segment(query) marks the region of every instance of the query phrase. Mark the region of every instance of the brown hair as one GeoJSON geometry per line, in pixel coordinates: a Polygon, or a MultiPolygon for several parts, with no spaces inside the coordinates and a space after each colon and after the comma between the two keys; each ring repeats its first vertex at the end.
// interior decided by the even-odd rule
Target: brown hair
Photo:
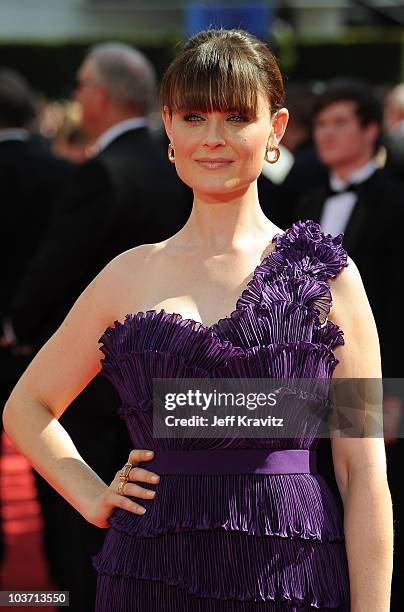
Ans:
{"type": "Polygon", "coordinates": [[[264,43],[251,34],[241,30],[214,29],[201,32],[190,38],[168,68],[163,78],[160,93],[161,106],[167,106],[170,113],[177,110],[188,109],[200,110],[205,112],[235,110],[251,115],[256,116],[258,91],[267,95],[272,113],[278,111],[284,104],[284,89],[282,76],[276,58],[264,43]]]}

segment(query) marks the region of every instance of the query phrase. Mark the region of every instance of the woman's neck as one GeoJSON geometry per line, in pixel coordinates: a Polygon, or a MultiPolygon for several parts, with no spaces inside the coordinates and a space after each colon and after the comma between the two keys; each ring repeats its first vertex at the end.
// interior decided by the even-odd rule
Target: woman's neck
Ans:
{"type": "Polygon", "coordinates": [[[177,236],[185,243],[210,252],[211,254],[227,252],[234,250],[242,250],[253,242],[265,241],[278,229],[264,214],[259,203],[257,186],[255,181],[245,192],[227,198],[223,197],[217,198],[194,192],[194,200],[192,212],[187,222],[177,236]]]}

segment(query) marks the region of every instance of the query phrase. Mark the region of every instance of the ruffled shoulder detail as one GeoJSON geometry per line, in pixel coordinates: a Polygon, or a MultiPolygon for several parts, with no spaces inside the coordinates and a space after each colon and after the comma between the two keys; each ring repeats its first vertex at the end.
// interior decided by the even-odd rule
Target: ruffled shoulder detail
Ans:
{"type": "Polygon", "coordinates": [[[323,279],[327,277],[335,278],[342,268],[348,265],[347,258],[347,253],[342,244],[344,233],[333,236],[322,231],[320,225],[312,220],[300,221],[296,222],[287,230],[283,234],[275,236],[274,240],[277,250],[289,252],[291,250],[304,254],[303,262],[307,270],[307,263],[314,274],[323,279]]]}
{"type": "Polygon", "coordinates": [[[335,278],[342,268],[348,265],[346,251],[342,246],[343,234],[334,237],[323,233],[318,223],[310,220],[296,222],[282,234],[277,234],[273,239],[276,248],[262,263],[257,269],[252,278],[238,300],[236,309],[243,309],[254,305],[260,307],[267,305],[271,307],[282,302],[298,304],[317,313],[317,324],[322,326],[327,324],[327,320],[332,304],[332,298],[329,284],[326,278],[335,278]]]}
{"type": "Polygon", "coordinates": [[[327,321],[326,325],[318,328],[314,328],[312,342],[328,347],[329,349],[333,349],[337,347],[345,344],[343,336],[343,331],[335,324],[331,321],[327,321]]]}

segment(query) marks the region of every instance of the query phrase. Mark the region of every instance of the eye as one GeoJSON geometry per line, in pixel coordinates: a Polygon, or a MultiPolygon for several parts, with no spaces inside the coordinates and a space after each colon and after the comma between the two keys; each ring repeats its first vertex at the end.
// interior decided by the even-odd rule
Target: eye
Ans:
{"type": "Polygon", "coordinates": [[[244,122],[248,121],[248,118],[246,116],[238,114],[233,114],[228,117],[228,121],[229,120],[232,122],[244,122]]]}
{"type": "Polygon", "coordinates": [[[189,113],[191,114],[186,114],[183,118],[184,121],[192,123],[198,123],[198,122],[203,120],[203,116],[202,118],[200,115],[193,113],[189,113]]]}

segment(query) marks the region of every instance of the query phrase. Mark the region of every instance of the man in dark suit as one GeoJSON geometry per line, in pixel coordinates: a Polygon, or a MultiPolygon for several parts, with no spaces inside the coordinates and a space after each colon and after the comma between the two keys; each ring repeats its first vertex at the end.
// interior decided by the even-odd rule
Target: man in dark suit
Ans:
{"type": "MultiPolygon", "coordinates": [[[[35,117],[35,97],[28,82],[18,72],[4,68],[0,70],[0,193],[1,203],[0,248],[1,275],[0,292],[0,321],[6,313],[14,296],[18,285],[43,238],[53,210],[53,204],[73,172],[74,166],[68,162],[52,155],[46,146],[42,145],[39,139],[32,136],[31,125],[35,117]]],[[[3,345],[0,351],[0,404],[3,406],[18,377],[29,361],[27,357],[16,353],[9,347],[3,345]]],[[[3,533],[0,527],[0,563],[3,556],[3,533]]],[[[3,428],[1,423],[0,434],[3,428]]]]}
{"type": "Polygon", "coordinates": [[[400,184],[393,181],[385,171],[379,168],[374,160],[381,138],[382,110],[380,101],[370,89],[363,84],[347,81],[337,81],[318,97],[314,106],[314,139],[319,157],[329,171],[329,184],[316,186],[301,198],[294,212],[294,219],[310,218],[320,223],[324,232],[333,234],[344,233],[343,245],[358,267],[375,317],[380,338],[384,376],[399,376],[401,369],[396,347],[392,341],[389,310],[392,300],[386,299],[396,284],[400,269],[401,253],[393,232],[404,211],[404,191],[400,184]]]}
{"type": "MultiPolygon", "coordinates": [[[[155,76],[151,64],[140,52],[122,44],[108,43],[94,47],[88,54],[78,72],[76,98],[82,108],[82,127],[94,138],[90,159],[79,168],[63,199],[43,247],[30,266],[9,311],[9,323],[19,343],[40,346],[60,324],[78,295],[107,262],[120,253],[142,243],[158,242],[176,233],[186,221],[191,209],[190,193],[180,181],[168,159],[161,153],[161,145],[155,142],[148,128],[148,118],[154,100],[155,76]]],[[[126,462],[131,447],[126,425],[117,416],[118,398],[109,382],[97,376],[77,399],[67,409],[60,420],[84,458],[105,482],[111,482],[117,470],[126,462]]],[[[49,555],[58,585],[71,591],[70,598],[72,610],[87,612],[94,607],[96,576],[89,558],[101,548],[106,532],[89,524],[59,496],[50,490],[47,497],[54,499],[47,514],[56,546],[52,547],[52,537],[47,537],[51,548],[49,555]]]]}
{"type": "MultiPolygon", "coordinates": [[[[318,222],[326,233],[337,234],[344,231],[343,245],[358,267],[375,317],[381,348],[383,377],[403,377],[402,338],[403,333],[398,314],[399,310],[397,296],[401,291],[403,252],[402,242],[397,233],[403,226],[404,190],[400,183],[395,183],[387,172],[379,168],[374,160],[381,139],[382,111],[380,101],[366,85],[347,81],[340,81],[332,84],[317,100],[314,107],[314,139],[320,159],[329,169],[329,184],[315,188],[303,197],[294,212],[294,219],[312,219],[318,222]]],[[[391,611],[398,611],[402,606],[402,573],[404,565],[403,544],[404,501],[402,483],[403,440],[398,438],[386,448],[388,475],[395,514],[395,554],[391,611]]],[[[332,467],[329,444],[321,440],[319,446],[319,466],[337,493],[332,467]]],[[[390,395],[385,386],[385,411],[391,405],[402,410],[401,398],[390,395]]]]}
{"type": "Polygon", "coordinates": [[[33,137],[30,131],[30,125],[35,116],[34,95],[25,79],[19,73],[3,68],[0,72],[0,178],[2,210],[2,218],[0,226],[0,258],[2,270],[2,280],[0,288],[0,317],[4,316],[32,257],[43,239],[53,211],[53,205],[73,173],[74,166],[65,160],[54,156],[38,139],[33,137]]]}

